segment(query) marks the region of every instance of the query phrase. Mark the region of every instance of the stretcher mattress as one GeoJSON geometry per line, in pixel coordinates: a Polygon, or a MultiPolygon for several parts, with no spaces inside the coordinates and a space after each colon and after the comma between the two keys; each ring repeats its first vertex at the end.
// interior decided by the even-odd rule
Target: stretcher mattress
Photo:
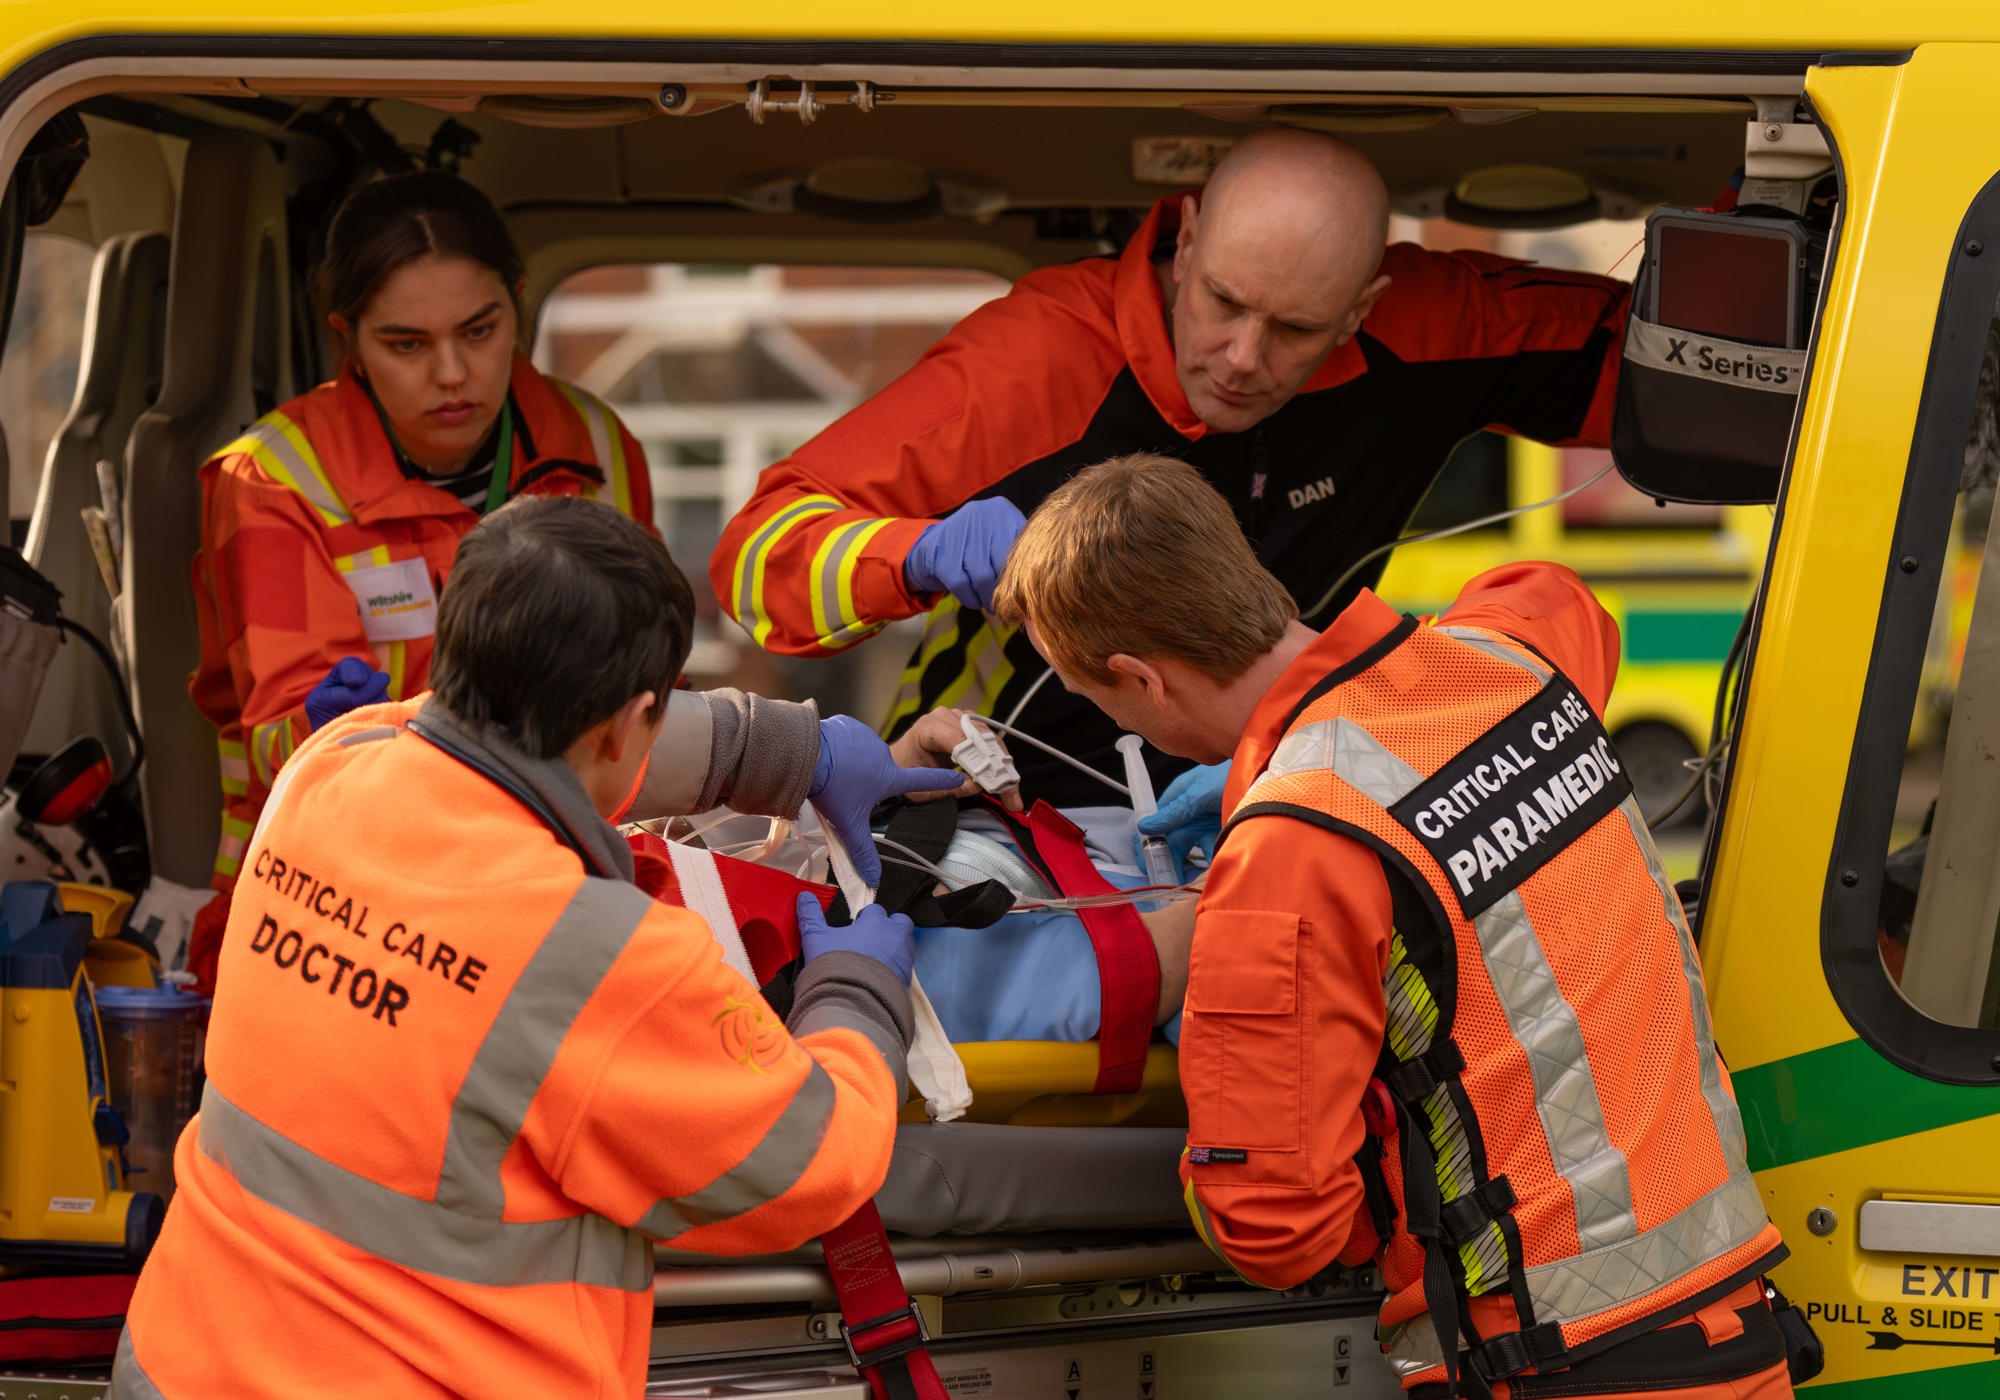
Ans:
{"type": "Polygon", "coordinates": [[[889,1174],[876,1200],[886,1226],[893,1233],[916,1236],[1169,1228],[1186,1229],[1187,1217],[1177,1171],[1185,1131],[1169,1127],[1015,1126],[958,1122],[945,1124],[909,1123],[900,1126],[889,1174]]]}

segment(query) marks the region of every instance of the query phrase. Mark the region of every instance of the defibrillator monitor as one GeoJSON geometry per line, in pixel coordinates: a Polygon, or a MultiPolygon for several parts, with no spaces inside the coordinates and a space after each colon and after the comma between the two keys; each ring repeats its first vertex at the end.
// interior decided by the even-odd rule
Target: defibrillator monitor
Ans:
{"type": "Polygon", "coordinates": [[[1824,237],[1799,219],[1663,208],[1647,219],[1645,251],[1624,336],[1623,356],[1612,426],[1613,457],[1626,481],[1659,500],[1714,504],[1775,501],[1806,369],[1810,317],[1824,237]]]}
{"type": "Polygon", "coordinates": [[[1796,349],[1804,344],[1802,305],[1804,301],[1807,233],[1796,221],[1691,212],[1656,215],[1647,228],[1647,320],[1656,325],[1755,346],[1796,349]]]}

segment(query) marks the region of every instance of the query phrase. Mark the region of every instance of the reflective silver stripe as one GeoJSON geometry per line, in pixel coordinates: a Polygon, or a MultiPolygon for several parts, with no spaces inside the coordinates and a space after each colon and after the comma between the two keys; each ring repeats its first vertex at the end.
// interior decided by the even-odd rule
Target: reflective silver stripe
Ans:
{"type": "Polygon", "coordinates": [[[136,1359],[129,1326],[122,1329],[115,1355],[109,1387],[106,1393],[107,1400],[164,1400],[163,1394],[146,1374],[136,1359]]]}
{"type": "Polygon", "coordinates": [[[507,1222],[474,1216],[385,1187],[301,1147],[231,1104],[211,1082],[205,1090],[198,1120],[201,1151],[226,1169],[245,1193],[367,1254],[411,1270],[480,1286],[519,1287],[562,1283],[641,1292],[651,1284],[650,1246],[644,1237],[603,1217],[583,1215],[542,1222],[507,1222]]]}
{"type": "Polygon", "coordinates": [[[1409,1377],[1442,1364],[1443,1358],[1434,1324],[1428,1314],[1422,1314],[1405,1323],[1378,1330],[1392,1368],[1400,1381],[1407,1381],[1409,1377]]]}
{"type": "Polygon", "coordinates": [[[620,881],[586,877],[520,974],[494,1018],[454,1100],[436,1203],[487,1220],[500,1220],[505,1202],[500,1168],[570,1028],[654,904],[642,891],[620,881]]]}
{"type": "Polygon", "coordinates": [[[345,504],[334,491],[309,449],[302,451],[291,435],[298,432],[300,442],[304,441],[303,433],[284,415],[274,411],[245,430],[243,436],[225,448],[224,452],[247,451],[279,482],[297,492],[312,504],[328,525],[345,523],[352,517],[345,504]]]}
{"type": "Polygon", "coordinates": [[[1634,796],[1629,796],[1619,805],[1663,901],[1665,915],[1676,932],[1696,1045],[1702,1094],[1710,1109],[1724,1161],[1732,1172],[1744,1170],[1747,1162],[1745,1134],[1738,1105],[1722,1081],[1698,953],[1683,909],[1662,866],[1634,796]]]}
{"type": "Polygon", "coordinates": [[[1527,1269],[1527,1285],[1539,1321],[1567,1322],[1599,1313],[1648,1295],[1754,1239],[1768,1222],[1763,1200],[1749,1171],[1745,1168],[1662,1224],[1608,1248],[1527,1269]]]}
{"type": "MultiPolygon", "coordinates": [[[[1384,807],[1393,806],[1423,781],[1422,775],[1352,720],[1342,717],[1305,725],[1284,736],[1258,783],[1309,770],[1330,771],[1384,807]]],[[[1244,798],[1244,806],[1256,800],[1256,784],[1244,798]]]]}
{"type": "Polygon", "coordinates": [[[1538,681],[1547,682],[1553,673],[1534,660],[1473,629],[1447,627],[1436,629],[1439,633],[1473,647],[1498,660],[1517,666],[1535,676],[1538,681]]]}
{"type": "Polygon", "coordinates": [[[784,534],[813,515],[841,510],[841,503],[825,495],[810,495],[794,500],[756,530],[739,555],[735,571],[735,610],[738,623],[750,632],[760,646],[775,625],[761,610],[765,558],[784,534]]]}
{"type": "Polygon", "coordinates": [[[892,521],[881,518],[857,520],[834,531],[822,549],[810,589],[815,625],[821,647],[835,648],[847,645],[879,630],[881,624],[862,617],[852,603],[853,577],[862,547],[892,521]]]}
{"type": "Polygon", "coordinates": [[[342,737],[337,743],[341,748],[393,738],[403,732],[399,726],[374,726],[342,737]]]}
{"type": "Polygon", "coordinates": [[[823,1143],[835,1105],[835,1087],[818,1062],[812,1062],[805,1080],[771,1127],[740,1163],[694,1193],[659,1202],[638,1221],[637,1229],[659,1240],[670,1241],[691,1228],[736,1218],[783,1195],[805,1175],[823,1143]]]}
{"type": "Polygon", "coordinates": [[[1527,1056],[1537,1108],[1555,1169],[1572,1189],[1579,1238],[1585,1251],[1625,1241],[1637,1231],[1627,1160],[1610,1140],[1576,1010],[1565,1000],[1517,890],[1508,893],[1473,921],[1484,965],[1513,1035],[1527,1056]]]}
{"type": "MultiPolygon", "coordinates": [[[[1746,1169],[1655,1228],[1612,1246],[1526,1270],[1526,1285],[1538,1321],[1568,1324],[1638,1300],[1753,1241],[1768,1222],[1763,1200],[1750,1173],[1746,1169]]],[[[1426,1316],[1385,1332],[1391,1364],[1402,1378],[1443,1363],[1436,1333],[1426,1316]]]]}

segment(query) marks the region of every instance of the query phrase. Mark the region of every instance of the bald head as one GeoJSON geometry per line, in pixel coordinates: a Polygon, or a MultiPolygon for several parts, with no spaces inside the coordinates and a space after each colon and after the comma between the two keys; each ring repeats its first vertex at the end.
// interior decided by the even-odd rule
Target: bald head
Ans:
{"type": "Polygon", "coordinates": [[[1333,349],[1350,337],[1388,284],[1377,275],[1385,248],[1389,209],[1386,188],[1373,166],[1357,150],[1327,136],[1274,128],[1256,133],[1237,144],[1218,166],[1200,199],[1186,202],[1175,256],[1172,324],[1180,379],[1192,407],[1214,429],[1240,432],[1283,406],[1333,349]]]}

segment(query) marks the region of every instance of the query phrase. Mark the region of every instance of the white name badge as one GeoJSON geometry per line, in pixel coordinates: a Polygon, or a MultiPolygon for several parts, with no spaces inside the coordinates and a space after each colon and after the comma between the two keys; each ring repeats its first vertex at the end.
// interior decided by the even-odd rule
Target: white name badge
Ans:
{"type": "Polygon", "coordinates": [[[357,569],[343,575],[355,595],[368,639],[373,643],[424,638],[434,634],[437,608],[436,597],[424,558],[415,558],[394,563],[357,569]]]}

